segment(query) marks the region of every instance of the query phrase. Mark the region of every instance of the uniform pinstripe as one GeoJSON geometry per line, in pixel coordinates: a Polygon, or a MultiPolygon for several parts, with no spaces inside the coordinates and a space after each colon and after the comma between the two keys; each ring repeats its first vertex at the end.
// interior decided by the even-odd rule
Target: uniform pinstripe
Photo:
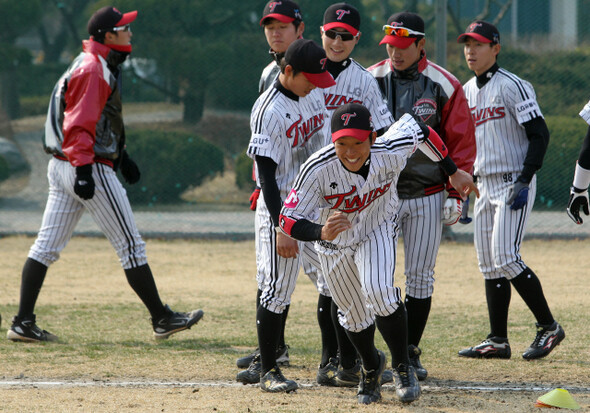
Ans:
{"type": "Polygon", "coordinates": [[[350,59],[349,66],[336,77],[336,85],[329,88],[324,89],[325,104],[330,114],[341,105],[348,103],[361,103],[370,111],[375,130],[387,128],[395,121],[387,106],[387,103],[380,90],[375,78],[355,60],[350,59]]]}
{"type": "Polygon", "coordinates": [[[504,69],[500,68],[480,90],[474,77],[463,86],[476,126],[477,155],[474,165],[474,173],[477,177],[480,196],[475,202],[474,211],[475,230],[474,237],[481,272],[487,280],[503,277],[511,280],[527,268],[520,258],[519,251],[528,217],[533,207],[536,191],[536,177],[530,182],[527,205],[519,210],[512,210],[506,203],[509,191],[522,170],[529,143],[525,130],[522,124],[542,115],[532,85],[504,69]]]}
{"type": "Polygon", "coordinates": [[[398,207],[398,196],[395,188],[399,174],[404,167],[407,159],[415,150],[424,137],[420,128],[410,115],[405,115],[374,144],[371,150],[369,173],[366,180],[361,175],[349,172],[342,166],[333,146],[326,147],[312,156],[303,166],[283,207],[282,215],[295,220],[304,219],[323,224],[335,209],[346,213],[353,227],[341,233],[332,242],[320,241],[314,242],[326,279],[334,300],[339,308],[340,323],[349,331],[362,331],[373,323],[375,316],[392,314],[397,308],[401,299],[400,290],[393,285],[395,264],[396,231],[394,218],[398,207]]]}
{"type": "MultiPolygon", "coordinates": [[[[247,152],[250,157],[261,156],[270,158],[277,164],[276,181],[280,191],[281,199],[285,199],[302,164],[315,152],[325,145],[327,138],[326,120],[327,116],[322,93],[319,89],[315,89],[307,96],[296,101],[286,96],[275,87],[271,87],[260,96],[254,105],[251,117],[251,125],[252,135],[247,152]]],[[[310,270],[311,266],[320,267],[312,243],[299,242],[300,254],[295,258],[283,258],[276,253],[276,233],[262,192],[256,210],[255,231],[257,254],[257,277],[258,287],[262,292],[260,303],[268,310],[277,313],[282,313],[285,307],[290,304],[290,298],[295,286],[300,266],[305,263],[306,271],[322,295],[330,296],[329,290],[315,272],[310,270]]]]}

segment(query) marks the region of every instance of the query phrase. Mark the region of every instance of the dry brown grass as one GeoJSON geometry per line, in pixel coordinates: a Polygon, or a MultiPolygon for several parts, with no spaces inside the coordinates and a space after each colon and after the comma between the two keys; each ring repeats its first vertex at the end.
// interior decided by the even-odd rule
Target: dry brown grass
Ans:
{"type": "MultiPolygon", "coordinates": [[[[423,387],[423,397],[406,407],[395,401],[392,387],[385,385],[381,404],[357,406],[354,389],[321,388],[314,383],[319,355],[319,335],[315,318],[316,292],[305,276],[300,277],[292,302],[287,329],[292,366],[284,369],[285,376],[298,380],[304,387],[292,395],[267,395],[254,386],[235,385],[235,358],[256,346],[254,319],[255,271],[253,242],[191,241],[148,240],[148,255],[162,298],[175,309],[204,308],[206,317],[194,328],[161,343],[153,341],[146,311],[128,286],[111,247],[103,238],[75,238],[49,272],[36,309],[39,325],[61,336],[60,344],[24,345],[0,339],[0,411],[116,411],[135,412],[160,411],[277,412],[476,412],[535,412],[534,401],[548,389],[559,387],[569,388],[576,401],[586,409],[590,408],[589,350],[590,334],[586,326],[590,307],[587,291],[587,241],[529,241],[524,243],[523,256],[540,277],[554,315],[566,328],[567,339],[546,359],[526,363],[519,355],[534,337],[534,320],[515,292],[511,305],[509,332],[514,355],[510,360],[467,360],[456,357],[456,351],[483,338],[488,331],[483,286],[471,244],[443,243],[439,256],[431,317],[421,345],[424,352],[422,359],[430,374],[423,387]],[[72,386],[28,386],[26,382],[71,381],[72,386]],[[19,382],[11,387],[1,383],[10,381],[19,382]]],[[[16,312],[21,269],[32,239],[23,237],[0,238],[3,265],[0,269],[0,311],[5,318],[0,333],[5,336],[8,318],[16,312]]],[[[400,247],[399,269],[404,261],[400,247]]],[[[400,286],[404,275],[396,275],[400,286]]],[[[386,348],[379,338],[378,346],[386,348]]]]}

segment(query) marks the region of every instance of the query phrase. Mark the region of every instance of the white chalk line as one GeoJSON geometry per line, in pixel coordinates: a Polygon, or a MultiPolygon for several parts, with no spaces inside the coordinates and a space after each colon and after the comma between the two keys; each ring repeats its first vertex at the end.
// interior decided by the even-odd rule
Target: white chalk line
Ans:
{"type": "MultiPolygon", "coordinates": [[[[71,380],[65,381],[53,380],[49,381],[37,380],[0,380],[0,389],[41,388],[61,388],[84,387],[104,387],[127,388],[158,388],[199,387],[216,387],[223,388],[240,387],[245,386],[241,383],[235,382],[179,382],[157,381],[80,381],[71,380]]],[[[575,393],[590,393],[590,387],[548,386],[535,386],[473,385],[459,385],[455,384],[441,385],[435,385],[421,384],[422,391],[433,392],[454,390],[459,391],[470,391],[493,392],[501,391],[508,392],[546,392],[559,387],[575,393]]],[[[317,384],[305,383],[299,383],[300,388],[317,388],[322,387],[317,384]]],[[[385,384],[383,388],[394,387],[390,384],[385,384]]],[[[258,385],[246,385],[250,387],[255,387],[258,385]]]]}

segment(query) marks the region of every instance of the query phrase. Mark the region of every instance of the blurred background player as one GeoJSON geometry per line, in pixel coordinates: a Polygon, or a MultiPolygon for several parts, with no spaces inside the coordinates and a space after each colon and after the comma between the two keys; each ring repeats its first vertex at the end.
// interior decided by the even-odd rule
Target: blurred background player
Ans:
{"type": "MultiPolygon", "coordinates": [[[[460,169],[471,174],[475,155],[474,126],[460,82],[449,72],[429,61],[425,53],[424,21],[418,14],[407,12],[392,14],[383,28],[385,35],[379,44],[385,44],[389,58],[374,65],[368,69],[377,80],[394,118],[398,119],[405,113],[410,113],[435,130],[446,145],[450,156],[460,169]]],[[[430,312],[434,283],[434,269],[442,234],[442,225],[452,225],[459,220],[462,210],[462,199],[450,185],[447,176],[440,167],[418,150],[409,158],[406,166],[400,175],[397,185],[400,201],[400,208],[397,222],[402,233],[405,255],[406,294],[405,301],[408,317],[408,338],[410,358],[420,380],[424,380],[428,373],[420,361],[421,350],[419,346],[430,312]],[[446,202],[444,196],[445,187],[448,193],[446,202]]]]}
{"type": "Polygon", "coordinates": [[[536,359],[547,356],[565,337],[564,330],[553,317],[546,300],[540,281],[536,275],[523,261],[520,255],[520,249],[528,218],[532,210],[536,193],[536,171],[541,167],[549,140],[549,132],[538,104],[532,85],[497,65],[497,57],[501,49],[499,32],[495,26],[487,22],[479,20],[470,24],[457,41],[464,44],[464,54],[467,65],[475,74],[463,87],[476,124],[477,157],[474,166],[474,172],[481,195],[474,204],[474,238],[480,270],[484,276],[486,296],[490,325],[490,334],[481,344],[459,351],[459,356],[477,358],[510,358],[511,354],[507,331],[508,313],[511,296],[511,284],[515,288],[535,317],[537,332],[535,339],[522,356],[526,359],[536,359]]]}
{"type": "Polygon", "coordinates": [[[319,267],[317,255],[311,243],[298,242],[279,231],[279,214],[284,200],[302,163],[313,153],[323,147],[326,141],[325,133],[327,129],[324,124],[327,118],[322,92],[315,87],[324,88],[334,85],[334,80],[325,68],[326,55],[323,49],[311,40],[298,39],[290,45],[280,65],[281,71],[277,81],[257,99],[253,107],[251,117],[251,137],[247,152],[256,162],[257,177],[262,194],[258,202],[255,220],[257,276],[260,298],[256,319],[258,337],[260,365],[258,372],[254,369],[254,360],[247,369],[237,374],[237,381],[250,384],[253,373],[258,373],[261,389],[270,392],[289,392],[298,388],[297,382],[284,378],[276,361],[276,354],[284,321],[283,314],[290,301],[302,262],[308,260],[319,267]]]}
{"type": "Polygon", "coordinates": [[[132,50],[130,24],[136,19],[137,11],[123,14],[113,7],[105,6],[91,16],[87,26],[90,39],[83,41],[83,51],[72,63],[56,84],[52,94],[47,117],[44,144],[45,150],[53,155],[48,165],[49,193],[40,230],[23,267],[18,314],[13,319],[6,338],[15,341],[57,341],[57,336],[37,326],[34,308],[49,266],[59,259],[84,211],[88,211],[116,251],[129,283],[151,314],[154,338],[165,339],[174,333],[189,328],[201,319],[204,311],[198,310],[187,313],[174,312],[161,302],[151,270],[147,262],[145,243],[138,232],[126,192],[116,174],[117,167],[121,168],[124,179],[131,184],[140,179],[139,169],[125,151],[125,136],[121,100],[121,72],[120,67],[132,50]]]}
{"type": "MultiPolygon", "coordinates": [[[[590,184],[590,126],[582,145],[578,159],[576,164],[573,182],[570,192],[570,197],[567,208],[567,215],[577,224],[582,224],[583,220],[580,214],[580,209],[587,217],[590,213],[589,209],[588,188],[590,184]]],[[[589,101],[580,112],[580,116],[590,125],[590,105],[589,101]]]]}

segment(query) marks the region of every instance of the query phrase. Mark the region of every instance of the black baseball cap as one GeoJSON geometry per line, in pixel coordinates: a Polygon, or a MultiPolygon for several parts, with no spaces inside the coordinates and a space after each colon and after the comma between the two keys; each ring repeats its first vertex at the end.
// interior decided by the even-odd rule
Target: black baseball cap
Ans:
{"type": "Polygon", "coordinates": [[[425,33],[424,31],[425,27],[423,19],[417,14],[404,11],[392,15],[388,18],[387,23],[384,27],[386,33],[384,37],[379,44],[388,44],[403,49],[407,48],[419,38],[424,37],[425,33]],[[387,34],[388,29],[393,28],[400,29],[408,29],[408,33],[404,36],[393,34],[387,34]]]}
{"type": "Polygon", "coordinates": [[[263,11],[261,20],[259,24],[262,26],[267,18],[273,18],[284,23],[290,23],[296,21],[302,21],[302,16],[298,4],[289,0],[283,0],[275,1],[271,0],[266,5],[263,11]]]}
{"type": "Polygon", "coordinates": [[[370,112],[364,105],[357,103],[348,103],[337,108],[332,115],[331,121],[332,143],[344,136],[351,136],[362,142],[366,141],[373,130],[373,126],[370,112]]]}
{"type": "Polygon", "coordinates": [[[482,20],[476,20],[468,26],[464,33],[457,38],[457,42],[461,43],[466,41],[467,37],[471,37],[480,42],[485,43],[500,44],[500,35],[498,29],[492,24],[482,20]]]}
{"type": "Polygon", "coordinates": [[[337,3],[328,7],[324,13],[323,24],[323,30],[326,31],[336,27],[343,27],[354,36],[358,34],[360,27],[360,14],[354,6],[346,3],[337,3]]]}
{"type": "Polygon", "coordinates": [[[105,6],[94,13],[89,20],[87,26],[88,33],[92,36],[97,36],[99,33],[108,31],[113,28],[128,25],[136,19],[138,13],[137,11],[133,11],[123,14],[117,8],[110,6],[105,6]]]}
{"type": "Polygon", "coordinates": [[[326,66],[327,59],[325,50],[312,40],[308,39],[297,39],[290,45],[285,53],[285,62],[290,65],[299,72],[302,72],[309,81],[317,87],[322,88],[330,87],[336,84],[331,74],[327,71],[326,66]]]}

